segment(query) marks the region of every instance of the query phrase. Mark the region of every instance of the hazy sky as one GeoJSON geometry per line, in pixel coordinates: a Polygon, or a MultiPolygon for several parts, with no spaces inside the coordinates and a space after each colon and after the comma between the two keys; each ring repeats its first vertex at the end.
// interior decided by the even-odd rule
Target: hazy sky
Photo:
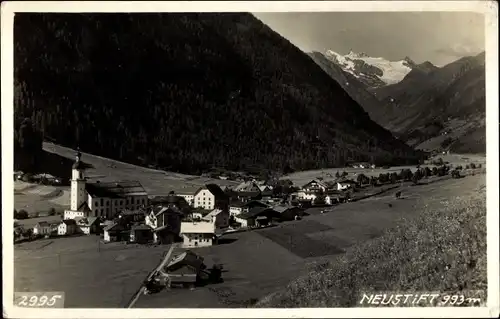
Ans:
{"type": "Polygon", "coordinates": [[[348,53],[350,49],[356,52],[364,52],[371,56],[380,56],[392,60],[401,60],[407,55],[418,64],[427,60],[439,66],[446,64],[464,56],[477,54],[484,50],[484,18],[482,14],[465,12],[322,12],[304,13],[300,12],[280,13],[254,13],[254,15],[290,41],[304,51],[324,51],[330,49],[342,54],[348,53]]]}

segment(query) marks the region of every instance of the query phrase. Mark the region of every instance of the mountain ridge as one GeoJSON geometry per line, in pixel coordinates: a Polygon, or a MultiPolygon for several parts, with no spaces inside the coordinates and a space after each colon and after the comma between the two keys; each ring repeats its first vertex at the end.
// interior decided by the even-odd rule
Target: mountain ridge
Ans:
{"type": "Polygon", "coordinates": [[[128,14],[23,14],[15,16],[15,124],[27,117],[32,119],[35,127],[58,144],[70,147],[80,146],[83,151],[136,164],[152,165],[184,173],[199,173],[214,166],[237,170],[258,167],[262,169],[304,169],[340,165],[350,160],[365,160],[415,162],[422,155],[393,137],[392,133],[372,121],[367,113],[330,77],[305,54],[252,15],[244,13],[128,14]]]}
{"type": "MultiPolygon", "coordinates": [[[[320,52],[313,52],[309,54],[318,65],[341,85],[369,114],[372,119],[412,146],[429,151],[447,149],[459,152],[477,152],[481,153],[485,151],[485,95],[484,74],[485,56],[484,52],[472,57],[464,57],[442,67],[437,67],[428,61],[412,65],[412,69],[399,83],[377,87],[366,85],[361,79],[346,71],[339,64],[332,61],[320,52]]],[[[411,58],[405,57],[406,61],[411,64],[411,58]]]]}
{"type": "Polygon", "coordinates": [[[327,50],[324,55],[333,62],[340,66],[344,71],[352,74],[367,86],[368,88],[373,89],[400,82],[417,64],[408,56],[403,59],[398,61],[390,61],[381,57],[372,57],[364,53],[356,53],[351,50],[347,55],[342,55],[332,50],[327,50]]]}

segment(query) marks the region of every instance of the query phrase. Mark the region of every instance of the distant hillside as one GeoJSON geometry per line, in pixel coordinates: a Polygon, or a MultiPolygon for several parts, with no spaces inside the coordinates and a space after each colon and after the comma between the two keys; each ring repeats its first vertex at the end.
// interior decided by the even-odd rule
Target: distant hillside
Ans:
{"type": "Polygon", "coordinates": [[[157,165],[162,168],[187,173],[198,173],[214,166],[237,170],[253,167],[282,170],[301,169],[340,165],[347,160],[375,160],[381,162],[414,162],[420,154],[394,138],[391,133],[372,121],[364,110],[333,80],[305,54],[249,13],[130,14],[23,14],[15,16],[15,119],[31,118],[36,128],[55,143],[71,147],[79,145],[82,151],[133,163],[157,165]]]}
{"type": "Polygon", "coordinates": [[[380,111],[370,114],[373,119],[388,129],[394,132],[411,145],[417,145],[424,143],[421,147],[428,149],[450,149],[457,152],[485,152],[485,57],[483,52],[477,56],[462,58],[441,68],[429,68],[425,70],[413,70],[399,83],[373,90],[384,106],[380,111]]]}

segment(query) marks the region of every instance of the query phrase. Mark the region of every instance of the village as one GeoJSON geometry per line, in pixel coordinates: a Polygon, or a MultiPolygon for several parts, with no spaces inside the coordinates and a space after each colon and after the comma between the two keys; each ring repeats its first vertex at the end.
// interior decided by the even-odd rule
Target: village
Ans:
{"type": "Polygon", "coordinates": [[[181,241],[183,247],[190,248],[214,245],[220,237],[226,233],[271,226],[275,223],[301,219],[305,213],[305,209],[314,206],[329,206],[349,200],[350,193],[359,183],[341,176],[335,183],[313,180],[297,189],[291,184],[280,185],[280,189],[277,193],[274,187],[262,181],[252,180],[243,182],[235,187],[222,187],[213,183],[197,188],[184,188],[182,193],[171,192],[163,196],[156,196],[151,199],[139,181],[94,182],[88,183],[79,152],[72,168],[70,209],[64,211],[60,222],[41,221],[31,229],[23,229],[15,220],[15,240],[21,240],[28,235],[32,239],[87,234],[101,235],[103,243],[122,241],[143,244],[169,244],[181,241]]]}
{"type": "MultiPolygon", "coordinates": [[[[206,253],[197,249],[215,247],[231,241],[231,234],[257,231],[269,229],[261,235],[281,245],[290,245],[282,237],[283,230],[273,231],[288,223],[304,223],[305,230],[312,227],[309,231],[322,231],[321,225],[307,218],[311,213],[326,215],[332,212],[335,206],[342,205],[386,193],[397,199],[402,198],[401,185],[427,184],[423,180],[438,180],[449,175],[453,178],[460,178],[469,173],[469,167],[454,166],[441,160],[435,160],[413,170],[401,167],[391,172],[368,163],[356,163],[342,172],[329,173],[295,184],[290,179],[262,180],[254,177],[241,180],[233,186],[218,185],[215,180],[202,186],[178,185],[175,191],[169,191],[165,194],[149,194],[138,180],[101,180],[87,176],[81,154],[78,150],[71,170],[68,209],[47,219],[25,227],[25,213],[15,211],[14,232],[14,243],[49,240],[56,241],[83,236],[96,236],[102,245],[132,244],[139,249],[149,247],[164,247],[168,252],[161,258],[160,263],[143,282],[140,290],[134,294],[136,301],[140,294],[151,294],[160,291],[166,287],[193,287],[223,281],[224,266],[215,261],[210,268],[203,260],[206,253]],[[381,171],[378,176],[352,173],[360,168],[369,169],[373,172],[381,171]]],[[[311,246],[313,253],[295,252],[300,256],[314,256],[315,248],[311,246]]],[[[308,239],[303,244],[287,249],[300,249],[313,243],[306,244],[308,239]]],[[[319,254],[335,253],[335,248],[328,248],[319,254]]],[[[131,300],[126,306],[131,307],[136,302],[131,300]]],[[[301,238],[297,233],[291,237],[301,238]]],[[[19,178],[18,171],[13,178],[19,178]]]]}
{"type": "MultiPolygon", "coordinates": [[[[78,235],[100,235],[103,243],[116,242],[125,242],[143,244],[169,244],[180,242],[184,248],[192,248],[216,245],[219,238],[227,233],[271,226],[283,222],[302,219],[307,214],[306,209],[313,207],[325,207],[325,211],[331,206],[347,202],[371,195],[365,191],[380,186],[412,181],[415,185],[420,179],[432,176],[443,176],[449,173],[450,167],[441,161],[433,162],[437,166],[420,168],[414,173],[409,169],[403,169],[398,173],[385,174],[381,173],[378,178],[373,176],[369,178],[363,174],[356,174],[356,180],[347,178],[348,172],[336,173],[332,180],[326,181],[322,178],[314,179],[298,187],[288,180],[280,180],[271,185],[266,181],[252,179],[242,182],[234,187],[222,186],[212,183],[199,187],[183,187],[180,193],[173,192],[160,196],[149,196],[140,182],[128,180],[109,182],[87,182],[86,174],[79,150],[72,168],[69,209],[65,210],[58,222],[41,221],[31,228],[22,227],[16,218],[14,237],[15,241],[33,240],[43,238],[78,235]]],[[[376,168],[372,163],[356,163],[351,166],[357,168],[376,168]]],[[[452,177],[459,178],[462,167],[457,165],[451,173],[452,177]]]]}

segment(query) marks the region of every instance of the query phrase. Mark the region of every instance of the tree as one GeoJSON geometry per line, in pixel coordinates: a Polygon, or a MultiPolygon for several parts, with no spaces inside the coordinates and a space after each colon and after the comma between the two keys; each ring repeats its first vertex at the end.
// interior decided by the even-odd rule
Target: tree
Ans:
{"type": "Polygon", "coordinates": [[[377,185],[377,178],[373,176],[371,176],[370,179],[370,184],[373,188],[374,187],[377,185]]]}
{"type": "Polygon", "coordinates": [[[471,163],[470,166],[471,169],[475,169],[476,167],[477,166],[473,163],[471,163]]]}
{"type": "Polygon", "coordinates": [[[359,185],[361,185],[368,184],[370,180],[369,179],[367,176],[361,173],[357,177],[357,181],[359,185]]]}
{"type": "Polygon", "coordinates": [[[320,206],[318,205],[324,205],[326,202],[325,194],[322,192],[320,192],[316,197],[314,200],[314,205],[320,206]]]}
{"type": "Polygon", "coordinates": [[[23,209],[21,209],[18,213],[17,211],[17,216],[13,217],[16,219],[25,219],[29,218],[29,215],[27,211],[23,209]]]}
{"type": "Polygon", "coordinates": [[[432,171],[429,167],[425,167],[424,169],[425,173],[424,176],[427,177],[431,176],[432,175],[432,171]]]}
{"type": "Polygon", "coordinates": [[[416,185],[418,184],[418,182],[421,178],[422,177],[419,170],[417,170],[413,175],[411,178],[412,178],[412,182],[416,185]]]}
{"type": "Polygon", "coordinates": [[[437,174],[438,176],[438,168],[437,167],[433,167],[432,170],[432,175],[436,176],[437,174]]]}
{"type": "Polygon", "coordinates": [[[335,175],[336,178],[340,178],[341,176],[339,172],[337,171],[335,175]]]}
{"type": "Polygon", "coordinates": [[[398,174],[396,172],[392,172],[394,173],[391,173],[390,178],[391,183],[394,184],[397,182],[398,178],[398,174]]]}
{"type": "Polygon", "coordinates": [[[341,177],[345,177],[349,174],[345,171],[344,170],[341,176],[341,177]]]}
{"type": "Polygon", "coordinates": [[[28,238],[30,240],[34,239],[33,238],[33,230],[32,228],[28,228],[24,230],[23,237],[28,238]]]}

